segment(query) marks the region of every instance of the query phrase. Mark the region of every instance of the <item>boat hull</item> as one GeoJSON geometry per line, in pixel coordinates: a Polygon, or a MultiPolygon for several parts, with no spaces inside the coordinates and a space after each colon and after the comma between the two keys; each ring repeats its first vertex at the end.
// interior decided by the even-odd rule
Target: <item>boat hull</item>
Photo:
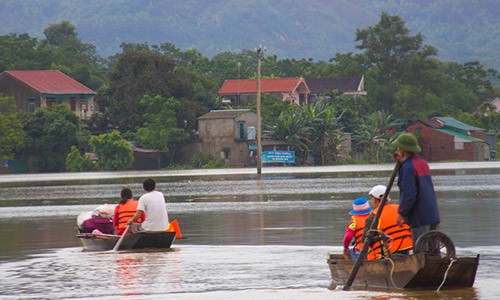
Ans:
{"type": "MultiPolygon", "coordinates": [[[[472,287],[474,283],[479,261],[479,254],[475,257],[463,257],[452,260],[445,258],[427,256],[421,252],[416,254],[404,256],[395,256],[391,259],[371,260],[367,260],[363,262],[352,284],[352,287],[364,289],[371,288],[426,288],[451,287],[472,287]]],[[[338,286],[344,285],[355,263],[355,260],[345,260],[341,254],[336,254],[330,253],[327,260],[329,265],[333,283],[338,286]]]]}
{"type": "MultiPolygon", "coordinates": [[[[136,233],[125,236],[118,250],[142,249],[147,248],[170,248],[175,238],[175,232],[165,232],[144,232],[136,233]]],[[[116,235],[98,234],[82,233],[84,234],[77,234],[77,236],[83,244],[84,251],[103,251],[112,250],[121,236],[116,235]]]]}

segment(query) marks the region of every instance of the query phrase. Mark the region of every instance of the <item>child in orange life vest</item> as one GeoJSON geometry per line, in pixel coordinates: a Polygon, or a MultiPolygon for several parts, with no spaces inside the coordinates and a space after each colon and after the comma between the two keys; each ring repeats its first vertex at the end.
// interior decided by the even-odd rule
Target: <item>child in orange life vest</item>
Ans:
{"type": "MultiPolygon", "coordinates": [[[[368,259],[378,259],[388,255],[387,250],[393,253],[397,252],[406,254],[412,247],[411,232],[409,226],[404,223],[399,225],[397,221],[399,204],[389,203],[390,199],[387,195],[387,201],[380,216],[378,223],[374,229],[376,233],[371,235],[376,237],[381,232],[391,240],[387,242],[381,240],[375,241],[370,250],[367,256],[368,259]]],[[[370,190],[369,194],[372,199],[373,210],[365,222],[365,226],[364,235],[366,235],[370,229],[373,220],[379,208],[382,199],[386,191],[386,186],[382,185],[377,185],[370,190]]]]}
{"type": "MultiPolygon", "coordinates": [[[[127,225],[127,222],[133,217],[137,210],[138,202],[137,200],[133,200],[133,198],[131,190],[127,188],[123,188],[121,192],[121,199],[119,203],[116,207],[114,213],[113,223],[115,228],[116,235],[121,235],[124,231],[127,225]]],[[[145,220],[145,215],[143,212],[138,222],[139,223],[145,220]]]]}
{"type": "Polygon", "coordinates": [[[369,215],[372,209],[367,198],[361,197],[354,200],[353,204],[353,208],[350,212],[351,218],[351,222],[347,225],[345,234],[342,242],[344,249],[343,254],[345,259],[355,259],[359,254],[362,248],[362,242],[363,230],[365,225],[366,219],[369,215]],[[349,245],[354,238],[354,246],[349,251],[349,245]]]}

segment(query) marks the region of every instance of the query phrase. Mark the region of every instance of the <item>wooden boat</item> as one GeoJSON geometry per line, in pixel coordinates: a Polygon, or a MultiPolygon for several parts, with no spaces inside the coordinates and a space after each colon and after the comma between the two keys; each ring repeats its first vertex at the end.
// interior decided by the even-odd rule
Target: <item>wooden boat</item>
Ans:
{"type": "MultiPolygon", "coordinates": [[[[424,253],[417,253],[412,255],[400,256],[395,256],[378,260],[364,260],[352,284],[356,288],[423,288],[458,287],[472,287],[474,283],[479,261],[479,254],[475,257],[447,258],[442,258],[438,256],[431,256],[424,253]]],[[[328,262],[333,282],[336,286],[343,286],[347,279],[354,265],[355,260],[347,260],[340,254],[329,253],[328,262]]]]}
{"type": "MultiPolygon", "coordinates": [[[[175,240],[176,232],[158,231],[160,232],[145,232],[135,233],[125,236],[118,250],[142,249],[147,248],[170,248],[174,240],[175,240]]],[[[76,235],[81,241],[83,245],[84,251],[101,251],[112,250],[120,237],[119,235],[85,233],[81,233],[76,235]]]]}
{"type": "MultiPolygon", "coordinates": [[[[369,288],[422,288],[461,287],[473,287],[479,262],[479,254],[475,257],[456,257],[454,244],[448,236],[438,231],[430,231],[423,234],[417,241],[413,249],[415,253],[410,255],[393,254],[378,260],[366,260],[362,262],[351,286],[364,289],[369,288]]],[[[340,254],[329,253],[328,262],[334,285],[340,286],[345,284],[356,262],[353,258],[347,260],[340,254]]]]}

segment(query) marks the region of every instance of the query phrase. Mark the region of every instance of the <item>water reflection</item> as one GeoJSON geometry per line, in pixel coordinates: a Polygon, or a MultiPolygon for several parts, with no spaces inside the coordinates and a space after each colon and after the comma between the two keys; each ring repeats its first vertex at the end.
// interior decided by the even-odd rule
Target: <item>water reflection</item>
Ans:
{"type": "MultiPolygon", "coordinates": [[[[478,272],[475,289],[445,289],[440,292],[430,290],[400,291],[328,291],[330,280],[325,254],[329,251],[341,251],[341,247],[310,246],[212,246],[176,245],[175,251],[161,252],[115,252],[95,253],[83,252],[77,248],[67,248],[31,256],[23,260],[3,262],[0,266],[0,275],[2,282],[0,293],[5,299],[34,298],[38,299],[71,298],[85,298],[114,299],[125,296],[143,299],[167,298],[172,299],[326,299],[497,299],[500,295],[497,286],[497,277],[500,263],[496,258],[500,254],[499,247],[489,249],[490,253],[482,262],[478,272]]],[[[458,248],[458,254],[476,253],[477,249],[458,248]]]]}
{"type": "Polygon", "coordinates": [[[129,296],[140,295],[139,291],[137,288],[137,283],[142,276],[139,272],[140,266],[142,265],[143,259],[142,257],[138,257],[127,254],[119,255],[119,257],[116,261],[117,270],[116,271],[116,275],[119,280],[119,288],[123,291],[120,296],[129,296]]]}

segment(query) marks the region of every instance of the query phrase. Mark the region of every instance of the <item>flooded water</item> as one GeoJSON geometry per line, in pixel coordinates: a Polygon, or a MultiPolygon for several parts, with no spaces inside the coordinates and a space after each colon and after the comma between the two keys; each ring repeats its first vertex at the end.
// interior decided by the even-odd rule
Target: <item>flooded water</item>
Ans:
{"type": "MultiPolygon", "coordinates": [[[[440,227],[454,242],[459,256],[482,255],[474,288],[442,291],[342,291],[330,289],[331,279],[326,259],[328,251],[342,252],[341,243],[352,200],[367,193],[374,184],[387,184],[391,167],[361,173],[354,167],[352,171],[331,173],[327,172],[293,172],[264,175],[263,180],[257,180],[253,174],[229,171],[212,174],[175,176],[154,173],[159,189],[167,195],[167,206],[171,218],[179,221],[185,239],[177,240],[169,251],[141,252],[83,252],[80,243],[76,238],[76,217],[80,212],[91,210],[101,203],[116,203],[120,189],[129,186],[138,197],[143,176],[117,174],[98,179],[87,174],[80,174],[81,178],[71,178],[61,175],[43,181],[44,175],[28,180],[22,175],[0,178],[0,299],[217,299],[500,299],[498,280],[500,273],[500,168],[445,170],[432,170],[439,201],[442,223],[440,227]]],[[[397,200],[397,188],[393,188],[392,197],[397,200]]]]}

